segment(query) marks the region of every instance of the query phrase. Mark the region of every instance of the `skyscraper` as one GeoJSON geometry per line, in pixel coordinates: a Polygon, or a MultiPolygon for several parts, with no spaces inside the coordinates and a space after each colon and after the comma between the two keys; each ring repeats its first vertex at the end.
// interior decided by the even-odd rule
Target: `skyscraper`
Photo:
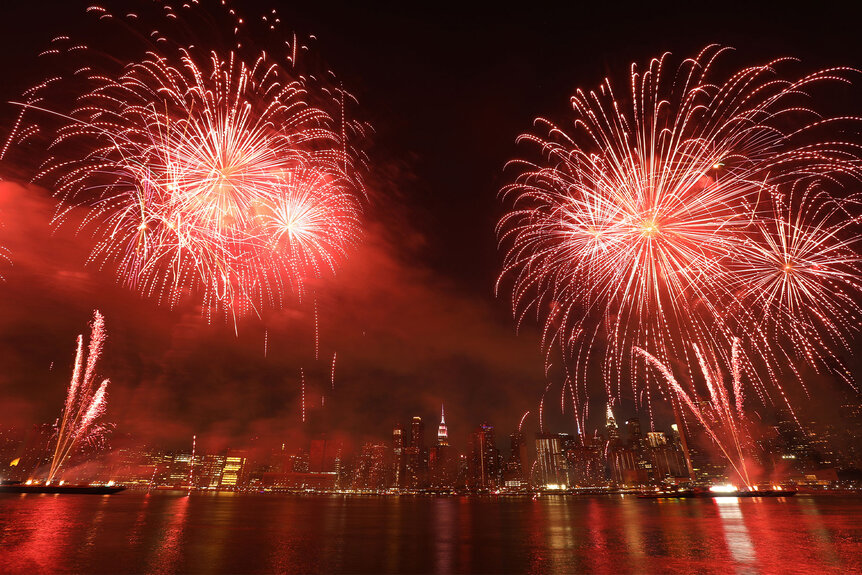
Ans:
{"type": "Polygon", "coordinates": [[[425,487],[427,483],[428,459],[428,452],[424,435],[425,427],[420,416],[416,416],[412,418],[411,427],[410,445],[405,449],[406,455],[406,472],[407,486],[414,489],[425,487]]]}
{"type": "Polygon", "coordinates": [[[494,489],[499,486],[501,470],[499,452],[496,447],[494,430],[493,426],[484,423],[472,434],[472,446],[470,466],[471,483],[474,489],[494,489]]]}
{"type": "Polygon", "coordinates": [[[620,441],[620,437],[619,430],[612,412],[610,403],[607,404],[606,421],[606,428],[609,445],[612,447],[619,445],[620,441]]]}
{"type": "Polygon", "coordinates": [[[525,489],[529,486],[527,467],[526,439],[523,431],[517,430],[510,435],[510,448],[511,452],[506,464],[504,472],[504,483],[507,488],[516,490],[525,489]]]}
{"type": "Polygon", "coordinates": [[[640,420],[636,417],[626,420],[626,424],[630,445],[634,447],[642,445],[642,436],[640,420]]]}
{"type": "Polygon", "coordinates": [[[219,489],[232,491],[239,490],[243,487],[245,476],[247,469],[247,459],[245,450],[229,450],[224,460],[224,465],[220,480],[219,489]]]}
{"type": "Polygon", "coordinates": [[[396,424],[393,429],[392,443],[393,457],[393,485],[396,487],[404,487],[406,482],[405,478],[406,458],[403,428],[401,424],[396,424]]]}
{"type": "Polygon", "coordinates": [[[569,434],[549,433],[538,432],[536,436],[537,455],[541,477],[542,485],[546,487],[551,486],[563,486],[569,483],[567,462],[563,450],[563,442],[571,438],[569,434]]]}
{"type": "Polygon", "coordinates": [[[448,432],[447,427],[445,421],[445,415],[444,408],[441,404],[441,419],[440,423],[438,427],[437,440],[437,446],[448,446],[448,432]]]}
{"type": "Polygon", "coordinates": [[[425,428],[421,418],[422,417],[416,416],[412,418],[411,427],[411,431],[410,446],[419,448],[420,450],[425,448],[425,441],[424,434],[425,428]]]}
{"type": "Polygon", "coordinates": [[[566,460],[569,485],[577,487],[592,487],[605,485],[606,479],[605,443],[600,437],[590,436],[580,436],[569,440],[563,441],[561,446],[566,460]]]}
{"type": "Polygon", "coordinates": [[[385,488],[387,479],[386,464],[386,455],[387,445],[378,443],[365,443],[362,449],[359,459],[358,466],[354,475],[352,486],[354,489],[377,490],[381,490],[385,488]]]}
{"type": "Polygon", "coordinates": [[[430,485],[436,488],[450,488],[454,486],[455,478],[454,462],[448,440],[448,432],[445,420],[445,413],[441,405],[441,420],[438,427],[437,438],[437,444],[430,450],[429,459],[430,485]]]}

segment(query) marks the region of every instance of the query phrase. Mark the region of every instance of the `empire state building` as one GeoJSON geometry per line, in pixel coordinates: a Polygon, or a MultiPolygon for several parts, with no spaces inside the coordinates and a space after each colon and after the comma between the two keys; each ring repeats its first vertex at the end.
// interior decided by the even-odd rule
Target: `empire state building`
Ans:
{"type": "Polygon", "coordinates": [[[441,404],[441,421],[438,427],[438,431],[437,436],[438,439],[437,444],[439,446],[448,446],[448,434],[447,427],[445,423],[445,415],[443,406],[441,404]]]}

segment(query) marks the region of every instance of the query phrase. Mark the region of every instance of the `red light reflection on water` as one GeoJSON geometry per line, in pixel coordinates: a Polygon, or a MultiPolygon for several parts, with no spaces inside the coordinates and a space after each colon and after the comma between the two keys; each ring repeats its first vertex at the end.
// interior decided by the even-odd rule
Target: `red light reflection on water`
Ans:
{"type": "Polygon", "coordinates": [[[67,562],[67,544],[71,539],[67,534],[82,527],[76,509],[77,502],[72,498],[59,495],[22,495],[14,497],[19,507],[18,516],[15,521],[16,527],[22,524],[26,525],[25,529],[8,530],[3,528],[2,551],[0,555],[0,572],[22,572],[40,573],[54,571],[57,565],[61,565],[67,562]]]}
{"type": "Polygon", "coordinates": [[[152,561],[147,572],[152,573],[164,574],[180,572],[179,565],[184,549],[182,542],[189,505],[192,498],[188,496],[174,497],[164,515],[165,524],[160,537],[160,541],[152,553],[152,561]]]}
{"type": "Polygon", "coordinates": [[[824,498],[681,500],[640,500],[636,498],[543,496],[539,498],[458,497],[454,498],[410,497],[279,496],[142,494],[130,492],[99,498],[84,496],[0,496],[0,573],[111,572],[175,573],[180,572],[236,573],[241,572],[441,572],[606,573],[634,572],[767,573],[862,572],[862,499],[824,498]]]}

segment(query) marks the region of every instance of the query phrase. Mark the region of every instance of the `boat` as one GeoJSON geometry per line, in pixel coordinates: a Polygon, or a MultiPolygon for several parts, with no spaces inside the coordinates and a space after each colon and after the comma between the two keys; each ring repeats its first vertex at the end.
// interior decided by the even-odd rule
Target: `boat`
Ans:
{"type": "Polygon", "coordinates": [[[653,499],[678,498],[692,498],[697,496],[694,490],[678,490],[676,491],[665,491],[643,492],[637,495],[638,498],[653,499]]]}
{"type": "Polygon", "coordinates": [[[83,485],[61,484],[53,485],[37,484],[15,483],[5,483],[0,485],[0,493],[26,494],[30,493],[37,494],[87,494],[100,495],[113,494],[124,490],[125,486],[115,485],[83,485]]]}

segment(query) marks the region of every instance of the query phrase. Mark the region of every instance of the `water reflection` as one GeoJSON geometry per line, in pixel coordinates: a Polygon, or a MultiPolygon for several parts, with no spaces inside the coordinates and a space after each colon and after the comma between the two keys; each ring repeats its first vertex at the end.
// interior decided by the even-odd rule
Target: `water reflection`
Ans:
{"type": "Polygon", "coordinates": [[[175,573],[179,571],[178,565],[182,556],[183,548],[181,544],[191,496],[181,496],[172,498],[161,516],[164,526],[160,531],[157,545],[151,555],[151,561],[147,571],[151,573],[175,573]]]}
{"type": "Polygon", "coordinates": [[[450,498],[441,498],[433,500],[433,510],[432,514],[433,522],[432,530],[434,534],[434,573],[452,573],[454,569],[454,562],[456,551],[456,539],[458,532],[457,528],[456,501],[450,498]]]}
{"type": "Polygon", "coordinates": [[[836,498],[738,499],[654,501],[631,498],[584,498],[560,496],[532,498],[463,497],[451,498],[401,497],[303,497],[153,494],[126,493],[107,497],[69,496],[0,496],[0,573],[111,572],[205,572],[209,573],[378,572],[509,572],[550,573],[689,572],[712,573],[862,571],[862,499],[836,498]]]}
{"type": "Polygon", "coordinates": [[[806,498],[802,498],[798,501],[802,512],[802,519],[813,539],[814,547],[821,561],[828,565],[835,566],[839,565],[839,558],[832,543],[833,537],[827,528],[816,504],[813,499],[806,498]]]}
{"type": "Polygon", "coordinates": [[[0,565],[12,572],[30,573],[49,572],[68,559],[67,555],[70,550],[65,543],[72,537],[67,537],[80,527],[74,499],[57,495],[21,495],[17,496],[4,496],[4,512],[0,512],[0,517],[4,517],[2,524],[2,555],[0,555],[0,565]],[[21,512],[15,513],[16,507],[21,512]]]}
{"type": "Polygon", "coordinates": [[[753,545],[743,519],[739,497],[721,497],[713,499],[717,506],[722,522],[726,542],[734,561],[741,564],[737,566],[737,573],[747,573],[756,572],[752,568],[756,558],[753,545]]]}

